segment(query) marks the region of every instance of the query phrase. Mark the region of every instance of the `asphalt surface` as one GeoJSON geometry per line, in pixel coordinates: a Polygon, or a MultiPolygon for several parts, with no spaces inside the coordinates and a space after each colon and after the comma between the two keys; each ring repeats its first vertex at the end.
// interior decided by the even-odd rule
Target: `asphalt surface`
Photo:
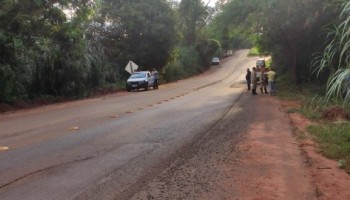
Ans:
{"type": "MultiPolygon", "coordinates": [[[[0,151],[0,199],[8,200],[24,199],[28,200],[67,199],[141,199],[164,198],[158,193],[145,193],[150,183],[154,182],[161,173],[165,173],[172,166],[178,166],[179,160],[186,161],[181,158],[197,153],[193,149],[207,148],[218,146],[226,136],[214,143],[206,142],[207,147],[199,145],[198,141],[211,141],[210,136],[230,113],[230,123],[223,126],[228,130],[228,125],[245,123],[239,117],[244,102],[241,97],[246,88],[244,78],[247,67],[253,67],[255,63],[255,58],[247,58],[247,49],[237,52],[232,56],[221,61],[220,66],[214,66],[207,72],[199,76],[169,84],[160,86],[159,90],[124,92],[99,98],[60,104],[0,115],[0,146],[10,148],[5,151],[0,151]]],[[[184,196],[168,192],[168,199],[182,198],[184,196]]],[[[239,137],[238,133],[228,135],[232,137],[239,137]]],[[[220,128],[214,132],[220,134],[220,128]]],[[[188,194],[196,193],[195,189],[188,194]]],[[[203,185],[202,189],[208,187],[203,185]]]]}

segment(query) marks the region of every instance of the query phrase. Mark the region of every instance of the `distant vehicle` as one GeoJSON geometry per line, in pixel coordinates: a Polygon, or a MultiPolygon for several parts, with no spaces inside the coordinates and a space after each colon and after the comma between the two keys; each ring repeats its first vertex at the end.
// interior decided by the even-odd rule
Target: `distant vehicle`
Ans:
{"type": "Polygon", "coordinates": [[[224,53],[224,57],[232,56],[233,55],[232,50],[226,50],[224,53]]]}
{"type": "Polygon", "coordinates": [[[224,57],[226,57],[230,56],[229,52],[227,51],[224,52],[224,57]]]}
{"type": "Polygon", "coordinates": [[[154,88],[154,78],[149,71],[136,71],[138,72],[134,72],[129,78],[126,83],[126,90],[129,91],[136,89],[144,88],[146,91],[150,89],[150,87],[154,88]]]}
{"type": "Polygon", "coordinates": [[[256,62],[256,66],[257,68],[264,67],[266,66],[265,59],[263,58],[259,58],[256,62]]]}
{"type": "Polygon", "coordinates": [[[219,65],[220,63],[220,61],[218,57],[213,57],[212,60],[212,64],[219,65]]]}

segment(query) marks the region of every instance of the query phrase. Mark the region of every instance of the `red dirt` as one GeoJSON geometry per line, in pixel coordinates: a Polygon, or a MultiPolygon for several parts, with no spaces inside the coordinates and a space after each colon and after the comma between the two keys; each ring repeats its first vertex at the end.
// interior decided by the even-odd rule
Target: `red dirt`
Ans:
{"type": "Polygon", "coordinates": [[[329,120],[348,119],[349,119],[349,114],[347,113],[346,112],[343,108],[337,107],[332,107],[326,110],[322,113],[322,118],[329,120]]]}
{"type": "Polygon", "coordinates": [[[238,158],[239,173],[236,172],[235,184],[239,183],[237,199],[318,199],[322,200],[329,199],[350,199],[350,176],[344,170],[339,169],[336,161],[330,160],[317,153],[317,147],[313,141],[309,139],[302,139],[298,138],[300,133],[307,134],[305,128],[312,123],[300,114],[296,113],[291,113],[287,114],[286,110],[295,109],[299,107],[297,102],[293,102],[281,101],[274,98],[263,96],[259,96],[257,100],[257,105],[266,105],[257,110],[258,117],[252,124],[245,138],[239,146],[241,156],[238,158]]]}
{"type": "MultiPolygon", "coordinates": [[[[300,148],[303,154],[308,161],[308,170],[312,177],[313,184],[315,185],[317,198],[322,200],[335,199],[350,199],[350,192],[349,188],[350,184],[350,175],[343,170],[338,167],[338,163],[336,161],[328,159],[318,153],[317,145],[311,139],[305,139],[299,142],[300,148]]],[[[299,131],[305,133],[309,137],[307,131],[304,129],[311,123],[305,117],[297,113],[289,114],[293,126],[298,128],[299,131]]],[[[341,111],[336,113],[342,113],[341,111]]]]}

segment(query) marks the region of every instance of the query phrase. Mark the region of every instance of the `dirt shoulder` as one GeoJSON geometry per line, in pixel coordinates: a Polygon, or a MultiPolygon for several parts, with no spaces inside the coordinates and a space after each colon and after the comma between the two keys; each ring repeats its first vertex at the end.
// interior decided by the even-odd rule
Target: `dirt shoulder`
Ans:
{"type": "Polygon", "coordinates": [[[298,144],[293,136],[293,129],[290,125],[290,118],[283,112],[283,108],[281,104],[277,99],[267,95],[257,95],[254,103],[258,106],[256,112],[256,118],[252,122],[244,139],[238,146],[239,152],[239,161],[237,164],[238,172],[234,182],[238,185],[238,199],[316,199],[315,193],[316,189],[313,183],[312,178],[308,171],[308,162],[302,155],[298,144]]]}
{"type": "Polygon", "coordinates": [[[350,192],[348,188],[350,185],[350,176],[343,170],[338,168],[338,163],[328,159],[317,153],[317,146],[309,137],[305,129],[311,122],[299,113],[287,113],[288,110],[297,109],[299,106],[297,102],[282,101],[275,98],[260,95],[256,99],[256,103],[261,106],[257,111],[257,117],[252,124],[244,139],[239,145],[239,158],[238,167],[241,171],[235,181],[243,183],[238,186],[239,199],[350,199],[350,192]]]}
{"type": "MultiPolygon", "coordinates": [[[[296,141],[298,141],[299,148],[304,158],[307,162],[307,168],[308,172],[311,176],[315,189],[316,195],[318,199],[333,199],[350,199],[350,190],[348,189],[350,185],[350,175],[343,170],[338,167],[338,162],[328,159],[321,155],[318,151],[317,145],[310,139],[311,137],[305,129],[311,122],[302,115],[298,113],[289,113],[288,116],[290,120],[291,125],[294,129],[294,138],[303,138],[296,141]]],[[[280,101],[281,107],[285,110],[296,108],[300,106],[294,102],[280,101]]]]}

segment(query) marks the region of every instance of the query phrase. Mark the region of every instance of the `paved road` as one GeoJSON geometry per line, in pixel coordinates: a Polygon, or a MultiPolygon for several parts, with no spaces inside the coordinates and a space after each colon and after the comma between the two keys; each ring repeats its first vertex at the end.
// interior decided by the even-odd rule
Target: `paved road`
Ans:
{"type": "Polygon", "coordinates": [[[196,77],[161,86],[159,90],[124,92],[99,98],[60,104],[36,109],[21,111],[0,116],[0,146],[10,147],[8,151],[0,151],[0,199],[4,200],[9,199],[13,200],[22,199],[30,200],[65,199],[127,199],[137,192],[171,163],[181,151],[184,151],[211,129],[236,103],[245,89],[244,78],[246,68],[254,66],[255,59],[246,57],[248,50],[237,51],[233,56],[221,61],[221,66],[213,66],[208,72],[196,77]]]}

